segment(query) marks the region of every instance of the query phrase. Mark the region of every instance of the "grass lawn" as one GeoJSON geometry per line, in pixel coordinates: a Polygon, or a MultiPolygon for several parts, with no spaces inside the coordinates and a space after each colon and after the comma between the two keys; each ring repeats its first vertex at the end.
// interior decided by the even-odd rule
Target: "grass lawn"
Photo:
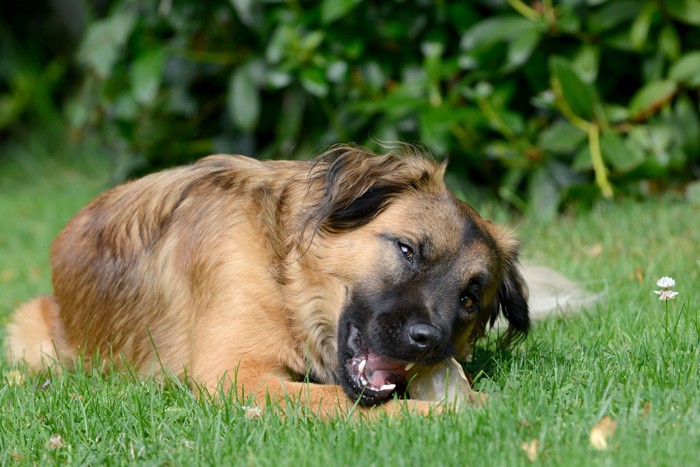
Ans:
{"type": "MultiPolygon", "coordinates": [[[[600,206],[591,212],[546,226],[522,221],[519,226],[526,258],[556,268],[595,291],[607,292],[603,300],[581,315],[538,322],[527,340],[509,353],[496,352],[491,344],[483,342],[469,368],[479,389],[494,395],[487,407],[424,418],[412,416],[369,423],[339,420],[323,423],[307,415],[291,412],[283,420],[268,412],[259,418],[247,417],[243,402],[198,400],[175,382],[163,386],[124,375],[77,371],[61,375],[18,373],[0,358],[0,464],[189,464],[310,465],[526,465],[530,463],[522,444],[536,442],[536,462],[553,465],[697,465],[700,455],[700,248],[699,207],[670,199],[600,206]],[[596,450],[589,441],[590,430],[606,416],[616,424],[604,450],[596,450]],[[656,280],[666,274],[676,279],[679,296],[666,307],[654,294],[656,280]]],[[[13,309],[21,302],[39,293],[51,293],[47,253],[52,239],[71,215],[107,185],[107,167],[78,161],[57,163],[16,157],[23,151],[17,148],[0,155],[0,325],[6,324],[13,309]]],[[[500,210],[489,208],[499,220],[508,220],[500,210]]]]}

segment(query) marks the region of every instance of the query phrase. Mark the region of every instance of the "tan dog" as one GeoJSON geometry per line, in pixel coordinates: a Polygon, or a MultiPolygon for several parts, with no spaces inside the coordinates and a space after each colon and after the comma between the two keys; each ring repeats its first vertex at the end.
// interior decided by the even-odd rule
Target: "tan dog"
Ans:
{"type": "Polygon", "coordinates": [[[52,247],[54,297],[38,297],[17,310],[9,329],[10,353],[37,368],[54,359],[69,365],[73,359],[95,355],[118,362],[124,358],[142,374],[159,373],[164,368],[213,389],[222,381],[263,401],[266,394],[279,401],[289,396],[322,415],[346,413],[357,400],[362,408],[377,405],[380,411],[393,412],[400,408],[426,413],[431,403],[392,398],[405,393],[408,364],[432,365],[452,357],[460,359],[469,355],[475,342],[502,312],[509,324],[506,340],[527,334],[529,324],[526,289],[517,267],[517,243],[508,231],[489,223],[448,191],[443,181],[444,166],[408,148],[407,154],[378,156],[352,146],[337,146],[315,161],[259,161],[241,156],[210,156],[193,165],[160,172],[114,188],[96,198],[67,224],[52,247]]]}

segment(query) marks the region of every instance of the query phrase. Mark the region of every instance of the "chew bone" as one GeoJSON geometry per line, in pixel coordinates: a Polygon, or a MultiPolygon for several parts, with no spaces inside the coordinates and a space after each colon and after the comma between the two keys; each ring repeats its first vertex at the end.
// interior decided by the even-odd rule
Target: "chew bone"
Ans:
{"type": "Polygon", "coordinates": [[[477,394],[473,390],[459,362],[453,358],[432,366],[415,366],[409,378],[410,383],[408,389],[409,394],[412,399],[431,401],[443,401],[450,404],[467,402],[471,403],[478,399],[477,394]]]}

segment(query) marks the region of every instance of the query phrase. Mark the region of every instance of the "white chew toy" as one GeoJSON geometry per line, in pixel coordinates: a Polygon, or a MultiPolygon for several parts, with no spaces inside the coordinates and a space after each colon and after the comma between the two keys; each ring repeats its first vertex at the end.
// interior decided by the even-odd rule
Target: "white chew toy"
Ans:
{"type": "Polygon", "coordinates": [[[449,404],[474,401],[475,395],[467,378],[459,362],[452,358],[432,366],[415,367],[409,379],[408,393],[412,399],[428,401],[443,401],[449,404]]]}

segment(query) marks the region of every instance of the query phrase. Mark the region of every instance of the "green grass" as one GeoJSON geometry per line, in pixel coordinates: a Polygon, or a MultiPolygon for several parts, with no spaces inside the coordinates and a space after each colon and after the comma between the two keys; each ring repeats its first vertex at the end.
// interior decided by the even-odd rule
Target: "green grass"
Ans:
{"type": "MultiPolygon", "coordinates": [[[[412,416],[368,423],[337,420],[325,423],[292,411],[283,420],[268,411],[259,419],[247,419],[241,402],[198,400],[176,382],[164,385],[138,380],[128,374],[75,371],[58,375],[27,375],[21,384],[7,384],[16,374],[0,359],[0,463],[146,464],[357,465],[529,465],[521,444],[536,438],[540,444],[538,462],[553,465],[695,465],[700,455],[700,325],[699,310],[700,232],[696,207],[668,198],[646,202],[608,205],[549,226],[522,221],[519,228],[527,257],[555,268],[597,290],[606,290],[606,297],[581,316],[553,319],[536,324],[528,340],[510,353],[497,352],[486,342],[480,347],[470,369],[478,378],[476,386],[494,396],[486,408],[424,418],[412,416]],[[656,279],[664,274],[676,278],[679,297],[669,305],[669,328],[664,327],[664,308],[653,293],[656,279]],[[588,440],[590,429],[605,415],[618,422],[606,452],[593,449],[588,440]],[[60,435],[60,448],[48,445],[52,435],[60,435]]],[[[46,158],[8,158],[22,153],[16,148],[0,155],[0,324],[5,324],[15,306],[38,293],[50,293],[48,254],[50,242],[70,216],[107,185],[106,166],[65,160],[51,164],[46,158]]]]}

